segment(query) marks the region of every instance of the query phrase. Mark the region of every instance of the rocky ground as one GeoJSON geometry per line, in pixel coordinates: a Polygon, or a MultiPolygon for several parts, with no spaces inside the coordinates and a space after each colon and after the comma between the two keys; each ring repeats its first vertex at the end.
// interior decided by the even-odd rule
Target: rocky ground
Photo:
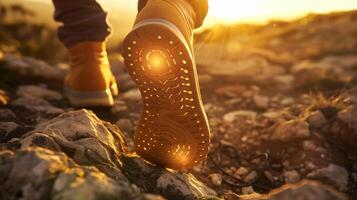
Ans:
{"type": "Polygon", "coordinates": [[[357,11],[320,16],[312,15],[290,23],[274,22],[264,26],[250,26],[246,25],[213,28],[197,36],[196,53],[203,99],[213,135],[211,148],[207,161],[186,172],[180,172],[153,166],[134,154],[132,137],[141,112],[141,100],[140,93],[126,72],[120,54],[111,54],[111,63],[119,84],[121,94],[112,108],[72,108],[62,95],[61,82],[68,68],[67,64],[48,64],[44,61],[18,54],[8,45],[1,45],[0,57],[0,199],[214,199],[332,199],[357,199],[357,11]]]}

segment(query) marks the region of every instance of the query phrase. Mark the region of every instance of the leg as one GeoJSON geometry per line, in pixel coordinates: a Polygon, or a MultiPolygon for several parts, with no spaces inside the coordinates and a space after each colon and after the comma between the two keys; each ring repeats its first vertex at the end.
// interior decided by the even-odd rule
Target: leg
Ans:
{"type": "Polygon", "coordinates": [[[70,48],[75,44],[80,42],[89,41],[103,42],[108,36],[111,32],[111,26],[106,22],[107,14],[95,0],[52,0],[55,8],[55,12],[54,16],[55,20],[62,23],[58,30],[59,39],[63,42],[66,47],[70,48]]]}
{"type": "Polygon", "coordinates": [[[110,33],[111,30],[109,25],[106,21],[107,14],[95,0],[53,0],[55,8],[55,20],[63,23],[58,30],[58,37],[69,50],[69,61],[71,69],[65,79],[64,84],[65,93],[71,104],[77,106],[109,106],[114,104],[113,95],[117,95],[118,91],[115,79],[111,72],[104,42],[110,33]]]}

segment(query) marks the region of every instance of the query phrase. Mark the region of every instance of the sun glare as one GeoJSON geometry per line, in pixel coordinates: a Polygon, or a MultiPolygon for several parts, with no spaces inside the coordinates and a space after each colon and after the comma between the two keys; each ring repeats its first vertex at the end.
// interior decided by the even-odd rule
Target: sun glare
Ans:
{"type": "Polygon", "coordinates": [[[288,0],[219,0],[209,0],[209,13],[207,21],[211,24],[217,22],[222,23],[250,22],[248,23],[264,23],[273,19],[293,19],[297,17],[300,17],[309,13],[327,13],[333,11],[351,10],[357,8],[357,0],[313,0],[315,1],[307,0],[292,1],[288,0]]]}
{"type": "Polygon", "coordinates": [[[229,0],[210,0],[209,3],[209,14],[217,20],[226,22],[230,23],[231,22],[235,22],[238,20],[246,18],[251,17],[258,14],[259,12],[259,8],[260,8],[257,2],[253,1],[230,0],[229,0]]]}

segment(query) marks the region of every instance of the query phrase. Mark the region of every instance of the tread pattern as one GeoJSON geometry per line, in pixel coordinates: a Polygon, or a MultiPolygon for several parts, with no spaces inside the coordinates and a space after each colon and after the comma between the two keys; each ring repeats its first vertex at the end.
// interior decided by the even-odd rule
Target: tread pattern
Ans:
{"type": "Polygon", "coordinates": [[[207,119],[202,106],[194,63],[190,53],[179,39],[172,31],[161,25],[150,24],[134,30],[130,33],[124,41],[124,50],[123,54],[128,71],[138,86],[142,96],[144,106],[139,126],[137,128],[134,138],[135,147],[137,153],[150,162],[168,167],[177,169],[188,168],[196,164],[205,159],[209,149],[210,137],[209,129],[207,119]],[[158,65],[151,63],[152,56],[158,57],[160,64],[158,65]]]}

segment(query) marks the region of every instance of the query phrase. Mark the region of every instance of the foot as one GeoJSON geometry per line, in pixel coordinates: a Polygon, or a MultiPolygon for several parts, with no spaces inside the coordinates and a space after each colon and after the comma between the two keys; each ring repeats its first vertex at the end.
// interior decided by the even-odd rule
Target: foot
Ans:
{"type": "Polygon", "coordinates": [[[66,76],[64,84],[65,93],[72,105],[77,106],[112,106],[114,103],[113,96],[117,95],[118,91],[116,81],[110,69],[109,63],[104,43],[98,42],[82,42],[69,49],[70,67],[70,73],[66,76]]]}
{"type": "Polygon", "coordinates": [[[203,108],[200,94],[197,74],[191,46],[193,23],[192,17],[188,12],[190,8],[185,1],[177,0],[171,1],[151,0],[139,14],[135,25],[124,41],[124,53],[125,63],[131,76],[138,86],[142,95],[144,107],[140,122],[135,134],[134,140],[136,151],[140,156],[153,163],[171,168],[180,169],[189,168],[205,159],[208,152],[210,140],[210,133],[207,118],[203,108]],[[159,13],[169,13],[169,15],[159,16],[159,13]]]}

